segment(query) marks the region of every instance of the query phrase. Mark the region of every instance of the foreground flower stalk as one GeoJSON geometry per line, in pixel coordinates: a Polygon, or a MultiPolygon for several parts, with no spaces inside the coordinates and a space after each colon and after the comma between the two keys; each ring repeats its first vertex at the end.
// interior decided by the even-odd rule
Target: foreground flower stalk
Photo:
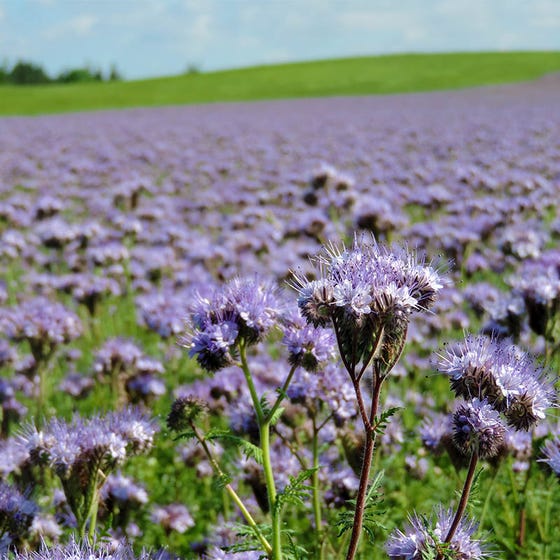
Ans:
{"type": "MultiPolygon", "coordinates": [[[[215,290],[210,297],[199,296],[192,309],[191,331],[182,340],[183,345],[189,348],[191,356],[196,358],[200,366],[210,373],[216,372],[228,366],[237,365],[243,373],[257,420],[263,472],[272,527],[272,542],[270,546],[265,538],[258,538],[269,558],[276,560],[282,560],[281,523],[281,508],[277,502],[277,492],[271,459],[271,449],[270,434],[272,425],[281,411],[280,407],[297,366],[293,364],[280,390],[277,398],[270,409],[259,395],[247,359],[247,348],[263,340],[270,329],[275,325],[279,315],[275,292],[273,285],[260,282],[255,278],[246,280],[236,279],[227,284],[223,290],[215,290]]],[[[252,528],[254,524],[248,521],[252,528]]]]}
{"type": "Polygon", "coordinates": [[[299,293],[298,304],[302,317],[315,326],[333,326],[342,362],[353,384],[358,408],[365,432],[365,442],[351,538],[346,558],[352,560],[357,553],[362,529],[371,467],[377,433],[385,420],[378,419],[381,389],[384,381],[399,360],[405,345],[409,317],[414,312],[427,310],[435,301],[438,292],[443,286],[437,272],[417,259],[415,255],[399,247],[389,248],[380,246],[371,238],[355,239],[351,249],[329,246],[319,260],[320,278],[312,281],[296,276],[293,284],[299,293]],[[362,385],[366,371],[372,365],[372,395],[368,413],[362,385]]]}

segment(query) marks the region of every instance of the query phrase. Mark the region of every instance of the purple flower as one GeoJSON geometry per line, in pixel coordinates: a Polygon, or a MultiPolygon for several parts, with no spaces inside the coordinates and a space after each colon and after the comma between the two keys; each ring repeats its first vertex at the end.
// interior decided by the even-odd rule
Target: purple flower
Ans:
{"type": "Polygon", "coordinates": [[[148,502],[148,495],[145,489],[141,486],[136,484],[134,480],[119,473],[109,475],[101,491],[101,498],[106,501],[110,500],[114,503],[118,504],[118,508],[127,507],[137,507],[148,502]]]}
{"type": "Polygon", "coordinates": [[[15,307],[7,310],[0,319],[0,327],[10,339],[18,342],[25,340],[29,342],[34,358],[38,361],[48,358],[59,345],[67,343],[79,337],[82,331],[82,326],[78,316],[59,303],[51,301],[45,298],[40,297],[33,299],[27,300],[15,307]]]}
{"type": "Polygon", "coordinates": [[[99,375],[109,375],[115,371],[121,372],[128,371],[134,368],[137,362],[143,355],[142,351],[133,341],[119,337],[107,339],[95,355],[94,366],[94,371],[99,375]]]}
{"type": "Polygon", "coordinates": [[[357,375],[356,368],[360,362],[364,369],[373,357],[388,373],[397,361],[405,341],[409,317],[412,312],[424,310],[431,306],[443,285],[438,273],[431,266],[426,266],[413,254],[402,248],[387,248],[365,238],[356,238],[351,249],[339,249],[332,245],[326,249],[319,259],[321,279],[310,281],[296,275],[292,284],[299,291],[298,305],[304,318],[315,326],[325,326],[330,319],[334,327],[342,358],[351,376],[357,375]]]}
{"type": "Polygon", "coordinates": [[[298,317],[294,318],[290,318],[284,322],[282,329],[284,334],[283,342],[288,348],[290,364],[302,367],[308,371],[313,372],[318,370],[329,360],[335,356],[335,340],[332,331],[316,327],[311,324],[307,324],[298,317]]]}
{"type": "Polygon", "coordinates": [[[554,474],[556,474],[560,479],[560,437],[557,436],[553,438],[546,441],[542,449],[542,453],[544,457],[539,461],[546,463],[554,474]]]}
{"type": "Polygon", "coordinates": [[[196,358],[200,365],[208,371],[214,372],[233,364],[237,343],[243,341],[247,344],[254,344],[262,340],[275,323],[279,312],[279,307],[273,286],[255,279],[234,279],[221,288],[216,288],[209,297],[198,295],[191,309],[190,333],[180,339],[180,343],[189,349],[189,355],[196,358]]]}
{"type": "Polygon", "coordinates": [[[9,485],[4,482],[0,481],[0,538],[7,537],[12,545],[17,545],[24,539],[38,510],[38,506],[32,501],[28,499],[15,488],[9,485]]]}
{"type": "Polygon", "coordinates": [[[160,524],[168,535],[172,530],[182,534],[195,525],[193,518],[187,508],[182,504],[171,504],[164,506],[156,506],[153,508],[151,518],[152,522],[160,524]]]}
{"type": "Polygon", "coordinates": [[[498,412],[484,400],[475,399],[459,405],[452,418],[453,430],[453,440],[458,449],[465,455],[470,455],[476,452],[482,459],[495,456],[501,449],[504,443],[505,427],[498,412]]]}
{"type": "Polygon", "coordinates": [[[529,356],[516,346],[509,343],[481,336],[469,336],[462,342],[448,347],[445,353],[438,356],[436,367],[449,376],[452,388],[458,396],[468,399],[474,398],[487,399],[488,403],[497,410],[504,413],[510,425],[518,429],[526,430],[540,420],[544,419],[546,410],[552,405],[555,395],[553,386],[545,371],[536,364],[529,356]]]}
{"type": "Polygon", "coordinates": [[[86,539],[78,543],[73,537],[67,544],[56,544],[50,547],[46,543],[42,543],[39,551],[24,551],[15,554],[14,560],[157,560],[159,556],[143,551],[136,555],[129,544],[121,543],[116,544],[112,543],[105,543],[97,542],[91,543],[86,539]]]}
{"type": "MultiPolygon", "coordinates": [[[[384,546],[389,558],[396,560],[421,560],[427,557],[436,556],[447,535],[454,517],[454,512],[438,507],[430,520],[415,514],[409,517],[409,522],[403,531],[395,529],[384,546]]],[[[463,560],[472,560],[488,558],[483,545],[479,540],[472,538],[478,527],[474,521],[463,518],[460,523],[449,545],[451,557],[463,560]]]]}

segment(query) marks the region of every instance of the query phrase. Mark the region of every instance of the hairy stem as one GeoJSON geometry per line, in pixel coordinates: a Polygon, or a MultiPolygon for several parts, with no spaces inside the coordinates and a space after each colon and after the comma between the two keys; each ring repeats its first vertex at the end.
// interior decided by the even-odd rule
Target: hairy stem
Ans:
{"type": "MultiPolygon", "coordinates": [[[[365,504],[374,449],[375,448],[376,432],[372,429],[372,425],[378,412],[380,393],[383,378],[380,374],[378,368],[374,365],[373,390],[371,410],[369,420],[366,415],[364,426],[366,430],[366,438],[358,494],[356,500],[356,506],[352,533],[348,550],[346,560],[352,560],[355,556],[357,551],[362,529],[365,504]]],[[[355,384],[355,389],[357,386],[357,396],[362,394],[358,387],[360,386],[355,384]]]]}
{"type": "Polygon", "coordinates": [[[253,405],[254,406],[259,426],[263,424],[264,420],[264,416],[260,401],[254,383],[248,364],[246,354],[246,347],[244,342],[239,343],[239,350],[241,362],[241,368],[244,374],[250,393],[253,405]]]}
{"type": "Polygon", "coordinates": [[[457,509],[455,516],[444,542],[449,543],[451,542],[467,507],[469,495],[472,487],[479,456],[478,451],[474,451],[471,458],[467,475],[460,500],[457,509]]]}

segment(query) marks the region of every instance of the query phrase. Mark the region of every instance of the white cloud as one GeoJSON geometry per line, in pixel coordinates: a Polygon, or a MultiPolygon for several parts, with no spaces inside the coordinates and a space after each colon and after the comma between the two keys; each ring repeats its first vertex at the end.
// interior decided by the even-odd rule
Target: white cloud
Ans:
{"type": "Polygon", "coordinates": [[[83,14],[61,22],[45,30],[42,35],[47,39],[54,40],[68,36],[83,37],[90,34],[95,26],[99,22],[98,17],[91,14],[83,14]]]}

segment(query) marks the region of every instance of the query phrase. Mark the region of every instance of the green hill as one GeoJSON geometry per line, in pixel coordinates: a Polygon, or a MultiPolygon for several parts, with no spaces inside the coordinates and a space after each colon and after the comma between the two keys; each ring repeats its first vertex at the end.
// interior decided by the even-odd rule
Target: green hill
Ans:
{"type": "Polygon", "coordinates": [[[29,86],[0,86],[0,115],[21,115],[128,107],[303,97],[380,94],[457,88],[529,80],[551,72],[560,71],[560,52],[504,52],[489,53],[409,54],[341,59],[254,67],[231,70],[135,81],[100,83],[29,86]]]}

